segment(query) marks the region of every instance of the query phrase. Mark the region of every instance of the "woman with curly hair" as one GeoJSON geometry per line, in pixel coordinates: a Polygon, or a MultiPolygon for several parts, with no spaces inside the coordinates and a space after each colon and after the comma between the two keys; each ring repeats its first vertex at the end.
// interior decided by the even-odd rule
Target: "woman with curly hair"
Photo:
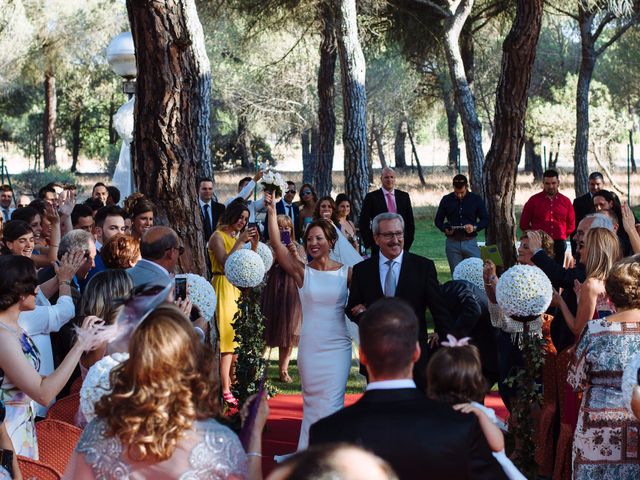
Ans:
{"type": "Polygon", "coordinates": [[[141,259],[140,242],[130,235],[122,234],[116,234],[104,243],[100,251],[103,263],[107,269],[127,269],[133,267],[141,259]]]}
{"type": "Polygon", "coordinates": [[[175,305],[163,304],[152,312],[134,331],[129,344],[129,358],[111,371],[112,391],[100,399],[95,406],[97,417],[88,424],[78,444],[65,476],[70,479],[133,479],[152,478],[156,480],[183,478],[261,479],[261,435],[268,412],[265,400],[261,402],[246,454],[236,434],[215,419],[220,414],[219,385],[216,381],[217,360],[210,348],[200,341],[187,317],[175,305]]]}

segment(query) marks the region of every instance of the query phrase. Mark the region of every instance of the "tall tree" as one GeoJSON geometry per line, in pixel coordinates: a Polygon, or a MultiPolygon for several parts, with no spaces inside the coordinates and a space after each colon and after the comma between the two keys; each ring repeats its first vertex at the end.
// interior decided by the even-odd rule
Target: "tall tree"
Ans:
{"type": "Polygon", "coordinates": [[[574,150],[574,184],[576,196],[587,194],[588,182],[589,124],[589,92],[592,79],[598,57],[610,46],[615,42],[633,25],[637,22],[637,15],[633,13],[633,3],[626,0],[582,0],[577,2],[577,14],[556,6],[555,9],[569,16],[578,22],[581,42],[581,58],[576,95],[576,132],[574,150]]]}
{"type": "Polygon", "coordinates": [[[184,241],[185,253],[180,258],[179,265],[182,270],[204,273],[206,269],[201,218],[193,213],[198,211],[198,198],[195,180],[200,159],[206,158],[208,146],[205,142],[209,134],[209,110],[211,82],[209,63],[206,55],[203,32],[193,0],[177,0],[173,2],[148,2],[144,0],[127,0],[127,6],[135,47],[138,73],[135,110],[134,159],[134,172],[137,187],[156,204],[159,223],[171,226],[184,241]]]}
{"type": "Polygon", "coordinates": [[[335,99],[335,71],[337,58],[336,23],[335,13],[330,0],[321,0],[318,5],[318,15],[321,26],[320,60],[317,83],[318,99],[318,158],[314,159],[313,176],[313,183],[320,196],[330,195],[332,186],[332,175],[336,128],[335,99]]]}
{"type": "Polygon", "coordinates": [[[367,160],[366,115],[365,61],[358,35],[356,4],[355,0],[333,0],[336,14],[336,29],[338,49],[340,61],[344,119],[343,128],[345,191],[350,198],[355,218],[359,215],[364,197],[368,191],[369,170],[367,160]]]}
{"type": "Polygon", "coordinates": [[[525,137],[525,117],[528,99],[528,92],[541,25],[543,10],[543,0],[518,0],[516,14],[510,31],[504,41],[501,73],[498,85],[494,121],[495,131],[484,168],[486,195],[490,220],[487,232],[487,243],[497,244],[505,264],[509,267],[515,263],[516,255],[514,244],[516,232],[516,225],[514,215],[514,205],[517,170],[525,137]]]}

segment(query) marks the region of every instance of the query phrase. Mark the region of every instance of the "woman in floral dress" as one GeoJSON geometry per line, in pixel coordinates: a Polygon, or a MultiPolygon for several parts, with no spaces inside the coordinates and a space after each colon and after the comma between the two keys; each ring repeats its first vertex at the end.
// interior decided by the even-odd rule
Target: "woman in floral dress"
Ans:
{"type": "Polygon", "coordinates": [[[606,318],[588,321],[576,349],[576,356],[569,373],[568,382],[574,389],[584,392],[574,438],[573,455],[573,478],[579,480],[616,480],[640,478],[640,464],[638,440],[640,424],[625,407],[621,390],[622,375],[625,367],[633,357],[640,352],[640,255],[621,260],[614,265],[605,284],[606,292],[618,312],[606,318]]]}

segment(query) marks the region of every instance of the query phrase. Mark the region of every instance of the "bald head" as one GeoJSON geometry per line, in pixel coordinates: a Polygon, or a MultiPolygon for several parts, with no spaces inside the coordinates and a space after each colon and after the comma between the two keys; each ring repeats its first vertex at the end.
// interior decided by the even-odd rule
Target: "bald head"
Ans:
{"type": "Polygon", "coordinates": [[[173,229],[165,226],[155,226],[150,228],[143,234],[140,246],[142,258],[153,261],[156,261],[162,259],[170,249],[179,247],[179,240],[177,235],[173,229]]]}

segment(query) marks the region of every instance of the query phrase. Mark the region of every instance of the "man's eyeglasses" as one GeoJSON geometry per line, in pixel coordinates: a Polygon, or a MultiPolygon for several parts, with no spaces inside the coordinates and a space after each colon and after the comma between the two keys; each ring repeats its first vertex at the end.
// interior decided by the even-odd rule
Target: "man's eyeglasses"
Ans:
{"type": "Polygon", "coordinates": [[[395,237],[399,239],[401,239],[405,236],[403,232],[386,232],[384,233],[379,233],[378,235],[382,237],[386,240],[390,240],[394,238],[395,237]]]}
{"type": "Polygon", "coordinates": [[[180,257],[185,251],[185,250],[184,246],[180,245],[182,246],[174,247],[170,247],[166,249],[166,251],[175,249],[178,250],[180,257]]]}

